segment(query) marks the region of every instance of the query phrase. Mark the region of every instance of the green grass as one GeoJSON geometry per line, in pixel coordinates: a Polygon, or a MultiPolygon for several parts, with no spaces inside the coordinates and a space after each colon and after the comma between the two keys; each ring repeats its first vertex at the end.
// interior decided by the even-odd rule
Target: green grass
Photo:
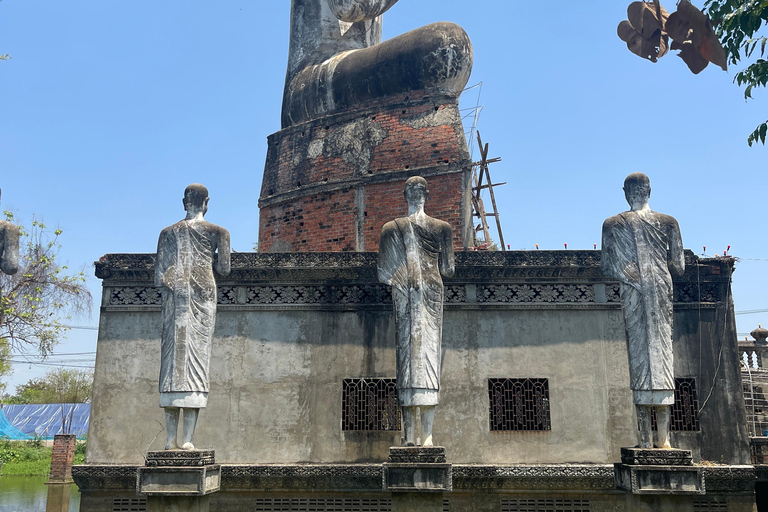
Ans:
{"type": "MultiPolygon", "coordinates": [[[[1,472],[2,476],[47,476],[50,470],[52,447],[43,447],[39,441],[6,441],[0,441],[0,458],[3,462],[1,472]]],[[[74,464],[82,464],[84,460],[85,442],[78,442],[75,453],[74,464]]]]}

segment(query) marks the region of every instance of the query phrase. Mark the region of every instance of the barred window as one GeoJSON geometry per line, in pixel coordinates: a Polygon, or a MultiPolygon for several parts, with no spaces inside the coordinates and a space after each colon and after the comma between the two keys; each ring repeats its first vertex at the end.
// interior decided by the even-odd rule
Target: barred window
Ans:
{"type": "Polygon", "coordinates": [[[551,431],[548,379],[544,378],[527,378],[523,379],[501,378],[489,378],[488,383],[490,431],[551,431]]]}
{"type": "Polygon", "coordinates": [[[693,506],[693,512],[727,512],[728,509],[727,502],[723,501],[719,501],[715,499],[698,498],[694,499],[693,506]]]}
{"type": "Polygon", "coordinates": [[[254,512],[391,512],[391,499],[366,499],[346,498],[342,499],[326,498],[257,498],[252,501],[250,510],[254,512]]]}
{"type": "Polygon", "coordinates": [[[146,512],[147,508],[147,498],[113,498],[113,503],[112,512],[146,512]]]}
{"type": "Polygon", "coordinates": [[[342,406],[342,431],[399,431],[401,420],[396,383],[396,379],[357,379],[343,379],[342,406]]]}
{"type": "MultiPolygon", "coordinates": [[[[696,390],[695,378],[675,378],[674,404],[672,405],[670,423],[670,431],[699,431],[699,426],[698,411],[699,405],[696,390]]],[[[652,429],[657,430],[655,407],[652,412],[652,429]]]]}

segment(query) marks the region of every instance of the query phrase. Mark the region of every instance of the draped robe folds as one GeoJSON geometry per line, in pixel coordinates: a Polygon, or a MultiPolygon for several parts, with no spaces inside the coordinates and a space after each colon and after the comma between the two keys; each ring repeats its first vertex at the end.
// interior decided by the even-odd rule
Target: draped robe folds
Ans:
{"type": "Polygon", "coordinates": [[[397,387],[401,406],[437,405],[439,401],[442,319],[444,293],[441,273],[449,276],[453,274],[453,253],[449,224],[426,216],[426,226],[420,225],[408,218],[400,218],[388,223],[383,227],[379,253],[379,280],[392,285],[396,331],[397,387]],[[442,263],[438,258],[442,252],[442,263]]]}
{"type": "Polygon", "coordinates": [[[159,386],[161,407],[187,407],[200,408],[206,406],[209,387],[209,365],[216,310],[216,284],[213,272],[213,258],[219,242],[221,228],[207,222],[183,220],[161,231],[159,242],[156,269],[156,282],[163,285],[161,364],[159,386]]]}
{"type": "Polygon", "coordinates": [[[673,316],[673,284],[669,269],[670,254],[673,266],[681,271],[684,267],[681,237],[677,223],[672,217],[652,211],[628,211],[608,219],[603,226],[602,257],[601,265],[603,274],[617,278],[621,284],[620,295],[626,326],[630,379],[630,386],[633,391],[634,403],[640,405],[671,405],[674,401],[674,384],[672,338],[673,316]]]}

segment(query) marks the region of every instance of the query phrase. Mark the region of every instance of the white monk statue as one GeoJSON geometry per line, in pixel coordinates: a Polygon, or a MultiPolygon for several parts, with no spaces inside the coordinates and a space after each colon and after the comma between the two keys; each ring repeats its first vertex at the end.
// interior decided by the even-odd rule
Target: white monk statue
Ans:
{"type": "Polygon", "coordinates": [[[159,382],[160,406],[165,409],[167,437],[166,450],[178,449],[177,436],[180,409],[183,410],[183,433],[182,450],[193,450],[193,436],[200,408],[206,407],[209,388],[209,366],[217,303],[217,290],[213,270],[224,276],[230,274],[230,236],[227,230],[203,220],[209,199],[207,189],[198,183],[186,187],[183,200],[187,218],[162,230],[159,238],[155,271],[155,284],[160,287],[162,296],[162,325],[161,366],[159,382]]]}
{"type": "Polygon", "coordinates": [[[439,389],[441,362],[441,339],[444,292],[441,276],[451,277],[454,273],[454,260],[452,230],[449,224],[425,215],[424,206],[428,193],[426,179],[417,176],[407,179],[404,193],[408,206],[408,216],[387,223],[382,227],[378,264],[379,281],[392,285],[396,331],[397,387],[403,414],[406,446],[416,446],[416,409],[420,408],[423,446],[433,446],[432,431],[435,408],[439,401],[439,389]]]}
{"type": "Polygon", "coordinates": [[[0,220],[0,269],[4,274],[13,275],[18,271],[19,259],[19,231],[18,227],[11,223],[4,220],[0,220]]]}
{"type": "Polygon", "coordinates": [[[620,294],[626,329],[631,387],[640,429],[639,434],[641,448],[652,448],[651,410],[655,407],[657,416],[657,448],[670,448],[669,429],[671,406],[674,402],[674,383],[672,342],[673,326],[673,283],[670,271],[682,276],[685,266],[682,239],[677,221],[671,216],[651,211],[648,202],[651,190],[649,178],[643,173],[632,173],[624,181],[624,191],[631,210],[606,219],[602,229],[602,251],[601,270],[604,275],[618,279],[621,284],[620,294]]]}

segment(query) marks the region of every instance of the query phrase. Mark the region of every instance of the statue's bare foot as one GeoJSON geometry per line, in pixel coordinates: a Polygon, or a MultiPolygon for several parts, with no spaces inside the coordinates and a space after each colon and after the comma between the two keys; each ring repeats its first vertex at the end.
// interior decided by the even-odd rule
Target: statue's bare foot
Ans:
{"type": "Polygon", "coordinates": [[[182,449],[185,450],[193,450],[195,449],[194,445],[190,442],[189,442],[182,444],[182,449]]]}
{"type": "Polygon", "coordinates": [[[422,447],[432,447],[433,445],[433,440],[431,435],[427,437],[423,443],[422,447]]]}
{"type": "Polygon", "coordinates": [[[165,450],[175,450],[179,449],[179,447],[176,441],[174,440],[168,442],[165,447],[165,450]]]}
{"type": "Polygon", "coordinates": [[[415,443],[411,442],[406,442],[405,445],[407,447],[414,447],[415,445],[415,443]]]}

